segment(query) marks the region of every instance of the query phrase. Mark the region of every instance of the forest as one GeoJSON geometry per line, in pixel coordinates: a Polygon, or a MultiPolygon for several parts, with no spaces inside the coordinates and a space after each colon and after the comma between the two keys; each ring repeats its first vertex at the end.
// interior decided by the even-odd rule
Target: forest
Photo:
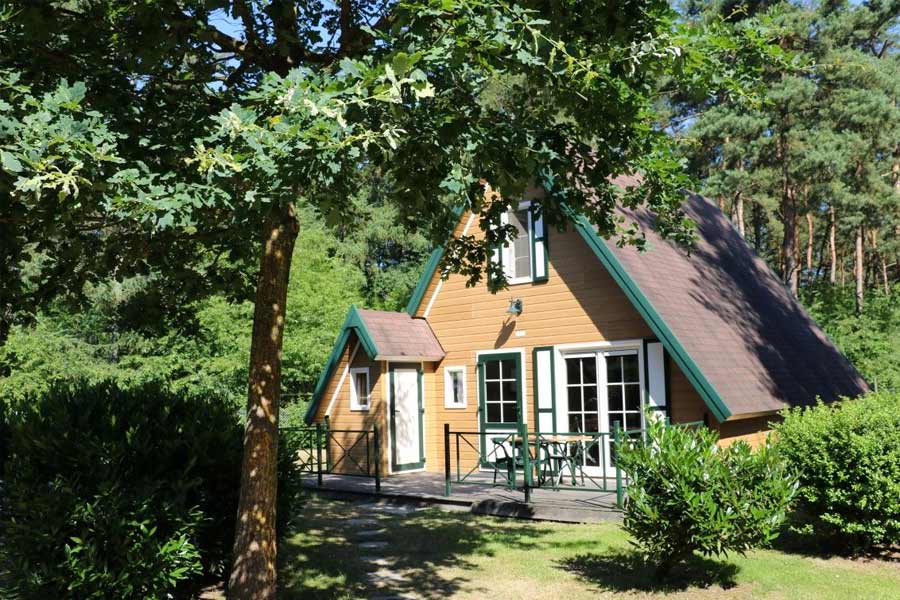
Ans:
{"type": "MultiPolygon", "coordinates": [[[[460,199],[483,215],[488,241],[454,240],[446,267],[469,276],[471,284],[505,286],[485,264],[486,251],[511,235],[483,202],[484,181],[513,197],[539,177],[551,197],[545,218],[551,226],[562,222],[561,199],[585,213],[606,236],[618,230],[610,211],[615,202],[646,203],[674,243],[690,244],[691,228],[678,209],[686,188],[712,200],[877,390],[900,390],[900,1],[734,1],[630,2],[616,18],[590,20],[566,2],[486,3],[454,2],[313,2],[299,10],[293,2],[159,2],[135,8],[112,1],[0,5],[0,408],[16,416],[30,403],[63,390],[99,386],[140,395],[150,387],[173,397],[214,398],[251,431],[260,405],[283,427],[299,423],[349,305],[401,311],[433,248],[445,239],[460,199]],[[606,175],[640,171],[647,183],[640,198],[613,190],[606,175]],[[262,357],[278,355],[274,372],[260,369],[262,357]],[[275,409],[266,406],[265,387],[274,388],[275,409]],[[596,168],[582,169],[587,154],[596,168]]],[[[260,426],[259,448],[278,433],[260,426]]]]}
{"type": "MultiPolygon", "coordinates": [[[[683,3],[683,18],[700,21],[723,16],[734,20],[764,16],[777,35],[777,45],[793,52],[792,71],[771,70],[765,73],[765,96],[751,101],[726,95],[698,99],[682,95],[663,94],[658,118],[676,139],[697,191],[715,200],[739,230],[873,384],[885,389],[900,389],[900,365],[890,358],[900,352],[900,304],[891,298],[900,277],[900,116],[900,65],[897,58],[896,8],[889,3],[741,3],[723,1],[683,3]]],[[[82,293],[59,295],[48,303],[4,307],[3,323],[12,330],[0,349],[0,396],[10,400],[68,379],[113,377],[128,383],[162,375],[178,390],[223,390],[237,401],[245,392],[253,305],[237,298],[247,290],[237,285],[190,302],[181,301],[190,294],[160,268],[127,277],[98,277],[85,283],[82,293]]],[[[419,221],[412,231],[384,198],[390,184],[373,171],[354,195],[353,223],[334,226],[313,209],[304,214],[295,260],[289,292],[284,357],[284,419],[301,413],[349,304],[396,311],[405,305],[430,250],[430,224],[419,221]]],[[[17,271],[39,296],[41,262],[37,254],[17,271]]],[[[235,260],[230,269],[241,272],[245,286],[253,271],[235,260]]]]}

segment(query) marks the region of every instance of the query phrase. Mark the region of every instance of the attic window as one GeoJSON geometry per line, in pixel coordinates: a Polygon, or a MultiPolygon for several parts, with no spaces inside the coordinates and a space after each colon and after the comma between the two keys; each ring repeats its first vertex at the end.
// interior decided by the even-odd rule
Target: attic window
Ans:
{"type": "Polygon", "coordinates": [[[525,209],[521,208],[515,211],[509,211],[507,215],[508,223],[517,229],[518,234],[505,248],[504,264],[506,268],[506,275],[510,284],[530,282],[532,278],[531,266],[532,262],[531,223],[531,214],[527,207],[525,209]]]}
{"type": "Polygon", "coordinates": [[[351,402],[350,409],[356,411],[367,411],[370,407],[370,397],[371,393],[369,381],[369,369],[364,367],[351,369],[350,375],[351,375],[350,397],[351,402]]]}
{"type": "Polygon", "coordinates": [[[530,201],[523,201],[514,209],[509,210],[501,216],[503,225],[512,225],[517,233],[501,248],[494,248],[492,261],[500,264],[509,285],[547,281],[548,261],[546,247],[546,237],[539,205],[530,201]]]}

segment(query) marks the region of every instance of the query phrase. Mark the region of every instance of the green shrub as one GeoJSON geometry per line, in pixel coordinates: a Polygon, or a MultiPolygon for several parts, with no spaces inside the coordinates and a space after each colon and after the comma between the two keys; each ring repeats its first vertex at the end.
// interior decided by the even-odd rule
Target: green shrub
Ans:
{"type": "Polygon", "coordinates": [[[8,415],[9,441],[3,473],[3,503],[0,509],[0,566],[5,572],[0,575],[23,598],[162,598],[189,594],[202,575],[220,575],[228,561],[233,535],[239,477],[242,432],[235,407],[217,399],[188,398],[172,394],[156,384],[145,384],[124,390],[108,383],[55,388],[41,397],[11,408],[8,415]]]}
{"type": "Polygon", "coordinates": [[[861,399],[803,409],[799,408],[784,413],[784,421],[776,425],[778,447],[798,476],[800,483],[795,528],[814,535],[824,544],[853,552],[866,551],[877,545],[900,543],[900,394],[869,394],[861,399]]]}
{"type": "Polygon", "coordinates": [[[698,552],[706,556],[739,553],[771,541],[777,536],[797,487],[783,461],[768,444],[753,452],[743,441],[724,448],[717,447],[718,434],[710,429],[667,426],[658,420],[651,420],[646,439],[624,442],[618,454],[619,463],[629,479],[625,509],[624,526],[648,561],[656,564],[658,576],[664,577],[677,564],[698,552]]]}

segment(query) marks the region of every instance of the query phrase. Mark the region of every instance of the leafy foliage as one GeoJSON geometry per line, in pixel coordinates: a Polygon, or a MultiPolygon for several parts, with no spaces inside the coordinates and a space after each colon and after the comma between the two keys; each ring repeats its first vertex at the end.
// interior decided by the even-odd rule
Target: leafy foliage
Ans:
{"type": "MultiPolygon", "coordinates": [[[[0,349],[0,404],[45,394],[51,387],[77,381],[99,382],[114,379],[123,390],[151,381],[165,381],[171,391],[195,396],[224,397],[235,400],[245,394],[253,308],[249,302],[233,302],[219,294],[184,307],[174,319],[162,299],[166,282],[157,276],[87,284],[81,308],[74,310],[62,302],[37,316],[35,325],[14,328],[6,345],[0,349]]],[[[284,360],[285,402],[300,401],[303,409],[350,304],[364,302],[365,276],[342,256],[348,244],[342,243],[311,214],[304,216],[305,227],[299,236],[289,289],[284,360]]]]}
{"type": "Polygon", "coordinates": [[[900,354],[900,303],[895,299],[900,290],[896,285],[890,295],[879,289],[872,290],[861,313],[856,313],[853,289],[836,286],[823,285],[804,291],[803,300],[812,315],[870,384],[876,386],[879,390],[900,391],[900,365],[896,359],[900,354]]]}
{"type": "Polygon", "coordinates": [[[769,542],[777,536],[789,505],[796,491],[796,484],[789,474],[785,461],[768,444],[753,452],[745,442],[738,442],[725,448],[717,446],[718,434],[710,429],[665,425],[660,419],[651,419],[646,440],[627,440],[619,450],[617,460],[629,478],[625,511],[624,527],[649,561],[657,565],[659,576],[665,576],[677,564],[696,551],[706,556],[740,553],[769,542]]]}
{"type": "Polygon", "coordinates": [[[785,413],[783,422],[775,425],[778,449],[799,477],[797,525],[801,532],[811,533],[835,550],[853,552],[866,551],[877,545],[890,545],[900,543],[900,394],[869,394],[865,398],[829,405],[794,409],[785,413]]]}
{"type": "Polygon", "coordinates": [[[89,598],[165,598],[202,574],[221,574],[230,549],[234,524],[242,435],[235,405],[217,397],[200,398],[170,393],[156,383],[145,383],[126,390],[108,382],[95,384],[75,383],[67,387],[55,386],[47,393],[7,407],[8,447],[3,466],[4,496],[0,512],[0,527],[5,535],[0,551],[0,567],[15,591],[26,598],[70,597],[89,598]]]}

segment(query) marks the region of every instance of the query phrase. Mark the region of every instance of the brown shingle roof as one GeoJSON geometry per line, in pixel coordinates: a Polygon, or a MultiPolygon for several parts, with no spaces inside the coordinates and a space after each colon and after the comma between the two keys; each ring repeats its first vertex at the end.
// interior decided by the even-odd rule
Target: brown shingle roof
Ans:
{"type": "Polygon", "coordinates": [[[817,397],[828,402],[842,396],[856,396],[869,390],[865,381],[762,260],[754,252],[718,208],[704,198],[694,195],[685,204],[685,213],[697,223],[698,240],[690,254],[663,239],[654,229],[652,216],[645,210],[621,210],[625,217],[638,223],[646,234],[649,250],[642,255],[632,246],[618,248],[613,242],[606,245],[665,323],[734,416],[815,403],[817,397]]]}
{"type": "Polygon", "coordinates": [[[418,360],[433,361],[441,360],[446,354],[427,321],[423,319],[414,318],[404,312],[393,312],[358,309],[359,314],[372,341],[377,349],[377,358],[382,359],[399,359],[406,358],[418,360]]]}

